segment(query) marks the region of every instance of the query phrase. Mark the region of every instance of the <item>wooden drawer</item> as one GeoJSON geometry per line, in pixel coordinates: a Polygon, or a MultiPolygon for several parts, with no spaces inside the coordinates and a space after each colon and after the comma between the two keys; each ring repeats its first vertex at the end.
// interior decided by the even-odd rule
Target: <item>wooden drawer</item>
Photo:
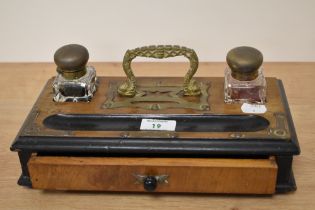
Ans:
{"type": "Polygon", "coordinates": [[[142,182],[145,176],[160,176],[160,181],[157,185],[155,192],[180,192],[203,193],[232,193],[271,194],[275,192],[276,179],[277,175],[277,164],[273,158],[267,159],[225,159],[203,158],[133,158],[88,157],[64,157],[42,156],[32,156],[28,163],[29,170],[33,188],[44,189],[67,190],[119,191],[140,192],[145,192],[144,186],[142,182]]]}

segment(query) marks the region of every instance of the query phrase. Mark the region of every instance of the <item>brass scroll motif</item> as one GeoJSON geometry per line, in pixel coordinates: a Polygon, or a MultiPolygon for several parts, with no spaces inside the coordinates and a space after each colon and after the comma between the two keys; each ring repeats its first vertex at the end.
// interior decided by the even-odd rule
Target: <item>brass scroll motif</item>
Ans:
{"type": "Polygon", "coordinates": [[[154,46],[149,46],[127,50],[124,56],[123,63],[123,67],[125,74],[126,72],[127,79],[124,83],[120,85],[118,89],[118,93],[123,96],[131,97],[135,96],[137,92],[136,79],[131,68],[131,64],[132,60],[139,56],[140,57],[144,57],[161,59],[166,58],[180,56],[184,56],[189,59],[190,63],[190,67],[184,78],[183,91],[185,96],[196,96],[201,94],[199,85],[196,81],[192,79],[193,76],[196,72],[199,64],[197,55],[193,49],[182,47],[175,45],[156,45],[158,46],[152,45],[154,46]]]}

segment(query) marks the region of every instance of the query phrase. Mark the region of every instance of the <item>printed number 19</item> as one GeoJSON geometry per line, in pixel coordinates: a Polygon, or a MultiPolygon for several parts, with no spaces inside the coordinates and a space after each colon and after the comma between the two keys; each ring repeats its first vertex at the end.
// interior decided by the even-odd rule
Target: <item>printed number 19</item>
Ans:
{"type": "Polygon", "coordinates": [[[161,124],[152,124],[153,128],[159,128],[157,129],[161,128],[161,124]]]}

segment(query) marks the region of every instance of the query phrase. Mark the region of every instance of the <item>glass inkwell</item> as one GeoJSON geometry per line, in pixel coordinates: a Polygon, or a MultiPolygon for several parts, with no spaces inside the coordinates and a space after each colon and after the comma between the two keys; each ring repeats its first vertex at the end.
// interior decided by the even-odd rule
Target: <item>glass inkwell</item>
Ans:
{"type": "Polygon", "coordinates": [[[265,78],[263,74],[263,70],[261,66],[263,62],[263,57],[262,53],[258,50],[251,47],[244,46],[240,47],[237,47],[229,51],[226,58],[227,63],[229,67],[225,70],[225,81],[224,85],[225,97],[225,103],[243,103],[264,104],[266,101],[266,82],[265,78]]]}
{"type": "Polygon", "coordinates": [[[66,45],[58,49],[54,55],[54,60],[57,66],[57,75],[53,83],[53,88],[54,94],[53,100],[56,102],[70,102],[89,101],[92,99],[93,95],[96,90],[96,72],[93,66],[86,66],[89,58],[89,54],[87,49],[81,45],[73,44],[69,44],[71,45],[66,45]]]}

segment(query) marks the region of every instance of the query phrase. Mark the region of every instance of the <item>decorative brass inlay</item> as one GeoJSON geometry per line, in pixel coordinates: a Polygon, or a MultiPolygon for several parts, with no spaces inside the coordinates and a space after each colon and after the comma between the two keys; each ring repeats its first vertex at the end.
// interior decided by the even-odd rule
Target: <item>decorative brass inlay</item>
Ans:
{"type": "Polygon", "coordinates": [[[117,86],[111,83],[109,88],[108,93],[107,99],[101,108],[123,108],[130,107],[141,108],[151,110],[158,110],[172,108],[189,108],[197,110],[206,111],[210,110],[210,107],[208,103],[208,92],[209,84],[200,83],[200,91],[201,95],[193,100],[189,100],[190,97],[184,97],[183,89],[179,86],[163,86],[159,82],[155,85],[151,86],[139,86],[137,92],[135,96],[130,98],[122,97],[116,93],[117,86]]]}
{"type": "Polygon", "coordinates": [[[251,133],[253,132],[248,133],[244,132],[232,133],[229,135],[231,138],[241,139],[239,138],[258,138],[260,137],[266,139],[268,138],[285,139],[289,138],[289,133],[287,121],[286,117],[284,113],[276,112],[274,115],[276,122],[276,123],[275,127],[273,127],[266,129],[266,133],[259,134],[257,133],[251,133]]]}
{"type": "Polygon", "coordinates": [[[201,94],[199,85],[196,81],[192,79],[193,75],[196,73],[198,66],[198,59],[197,55],[194,50],[185,47],[181,47],[176,45],[160,45],[156,46],[152,46],[142,47],[126,51],[123,61],[123,68],[127,76],[127,81],[120,85],[118,89],[118,93],[123,96],[133,97],[137,95],[136,79],[131,68],[131,64],[132,60],[138,56],[143,57],[147,57],[161,59],[171,57],[180,56],[184,56],[189,59],[190,63],[190,67],[184,78],[183,91],[185,96],[195,96],[201,94]]]}
{"type": "Polygon", "coordinates": [[[276,118],[276,127],[269,130],[270,134],[276,137],[286,138],[288,135],[287,122],[286,117],[284,113],[274,113],[274,117],[276,118]]]}
{"type": "Polygon", "coordinates": [[[130,132],[126,131],[121,133],[120,136],[124,138],[177,138],[178,136],[179,135],[175,132],[173,132],[163,131],[164,132],[158,131],[138,131],[130,132]]]}
{"type": "MultiPolygon", "coordinates": [[[[168,184],[168,180],[167,180],[169,177],[169,175],[157,175],[153,177],[157,180],[158,183],[163,184],[163,183],[168,184]]],[[[136,184],[142,184],[149,175],[143,175],[137,174],[133,174],[133,175],[136,179],[135,185],[136,184]]]]}

